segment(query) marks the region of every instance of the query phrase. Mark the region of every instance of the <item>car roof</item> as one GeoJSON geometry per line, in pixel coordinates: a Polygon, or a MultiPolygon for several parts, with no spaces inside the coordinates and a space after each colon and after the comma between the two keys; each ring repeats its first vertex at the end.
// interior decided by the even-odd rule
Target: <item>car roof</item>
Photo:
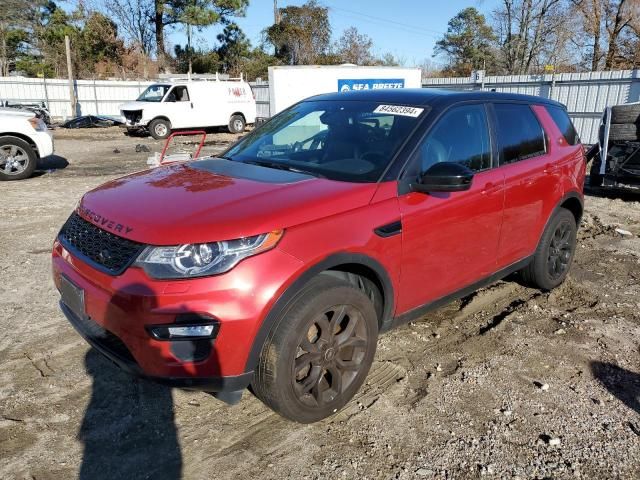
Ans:
{"type": "Polygon", "coordinates": [[[378,89],[359,91],[339,92],[323,94],[311,97],[304,101],[360,101],[383,102],[416,106],[424,106],[433,104],[437,102],[440,106],[467,101],[481,100],[486,101],[504,101],[523,102],[535,104],[548,104],[565,108],[561,103],[540,97],[520,94],[483,91],[472,91],[445,89],[419,88],[403,89],[378,89]]]}

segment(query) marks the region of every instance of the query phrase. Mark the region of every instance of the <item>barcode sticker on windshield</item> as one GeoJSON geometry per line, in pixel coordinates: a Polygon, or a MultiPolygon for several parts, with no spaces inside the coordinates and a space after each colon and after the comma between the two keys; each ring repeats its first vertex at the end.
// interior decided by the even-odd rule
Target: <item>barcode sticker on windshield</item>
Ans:
{"type": "Polygon", "coordinates": [[[418,108],[409,106],[389,105],[379,105],[374,111],[374,113],[386,113],[396,115],[406,116],[413,117],[417,117],[423,112],[424,108],[418,108]]]}

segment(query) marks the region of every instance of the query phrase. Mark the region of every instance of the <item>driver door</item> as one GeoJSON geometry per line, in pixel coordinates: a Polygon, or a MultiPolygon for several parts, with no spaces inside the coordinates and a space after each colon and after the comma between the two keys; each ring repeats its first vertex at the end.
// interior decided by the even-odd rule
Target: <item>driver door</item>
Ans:
{"type": "Polygon", "coordinates": [[[173,87],[167,94],[163,103],[163,108],[170,121],[173,128],[187,128],[199,126],[197,120],[193,114],[193,104],[190,98],[190,93],[187,87],[179,85],[173,87]]]}
{"type": "Polygon", "coordinates": [[[402,222],[402,248],[401,285],[398,304],[398,313],[403,313],[456,292],[492,274],[495,270],[502,222],[504,198],[504,174],[494,166],[494,157],[486,107],[482,104],[466,104],[448,109],[429,131],[413,155],[401,185],[413,180],[437,162],[461,162],[475,172],[470,190],[458,192],[406,193],[399,196],[399,205],[402,222]]]}

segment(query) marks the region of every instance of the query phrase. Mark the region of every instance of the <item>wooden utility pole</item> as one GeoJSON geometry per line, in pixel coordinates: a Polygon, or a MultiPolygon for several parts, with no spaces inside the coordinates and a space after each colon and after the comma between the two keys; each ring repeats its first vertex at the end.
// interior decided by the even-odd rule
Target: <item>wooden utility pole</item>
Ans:
{"type": "Polygon", "coordinates": [[[274,24],[279,24],[280,22],[280,15],[279,10],[277,4],[277,0],[274,0],[274,24]]]}
{"type": "Polygon", "coordinates": [[[72,118],[76,116],[77,100],[75,94],[73,72],[72,68],[71,53],[70,39],[68,35],[65,35],[65,42],[67,63],[68,77],[69,93],[70,97],[71,115],[72,118]]]}

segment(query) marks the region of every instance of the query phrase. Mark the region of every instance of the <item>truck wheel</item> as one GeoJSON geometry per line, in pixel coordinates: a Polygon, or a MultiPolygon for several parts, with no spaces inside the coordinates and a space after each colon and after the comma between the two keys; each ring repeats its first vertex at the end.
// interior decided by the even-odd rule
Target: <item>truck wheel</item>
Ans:
{"type": "Polygon", "coordinates": [[[26,179],[32,175],[36,168],[37,160],[37,155],[33,148],[24,140],[16,137],[9,136],[0,138],[0,181],[26,179]]]}
{"type": "Polygon", "coordinates": [[[229,121],[228,127],[229,133],[242,133],[245,129],[245,122],[244,118],[240,115],[232,115],[229,121]]]}
{"type": "Polygon", "coordinates": [[[378,330],[377,316],[372,303],[365,293],[345,281],[333,276],[321,274],[310,281],[285,310],[265,341],[251,387],[257,397],[273,410],[284,417],[300,423],[311,423],[328,417],[343,407],[359,389],[367,376],[375,354],[378,330]]]}
{"type": "Polygon", "coordinates": [[[618,124],[629,124],[638,123],[640,120],[640,104],[625,104],[611,107],[611,123],[618,124]]]}
{"type": "Polygon", "coordinates": [[[151,135],[154,139],[166,139],[171,133],[171,125],[169,121],[162,119],[153,119],[149,124],[148,128],[151,135]]]}
{"type": "Polygon", "coordinates": [[[520,271],[523,281],[530,286],[544,290],[551,290],[559,285],[565,280],[571,265],[575,251],[577,230],[576,220],[569,210],[561,208],[553,216],[546,227],[530,264],[520,271]]]}
{"type": "Polygon", "coordinates": [[[640,137],[638,128],[639,126],[635,124],[616,124],[612,123],[610,126],[609,139],[611,141],[637,141],[640,137]]]}

